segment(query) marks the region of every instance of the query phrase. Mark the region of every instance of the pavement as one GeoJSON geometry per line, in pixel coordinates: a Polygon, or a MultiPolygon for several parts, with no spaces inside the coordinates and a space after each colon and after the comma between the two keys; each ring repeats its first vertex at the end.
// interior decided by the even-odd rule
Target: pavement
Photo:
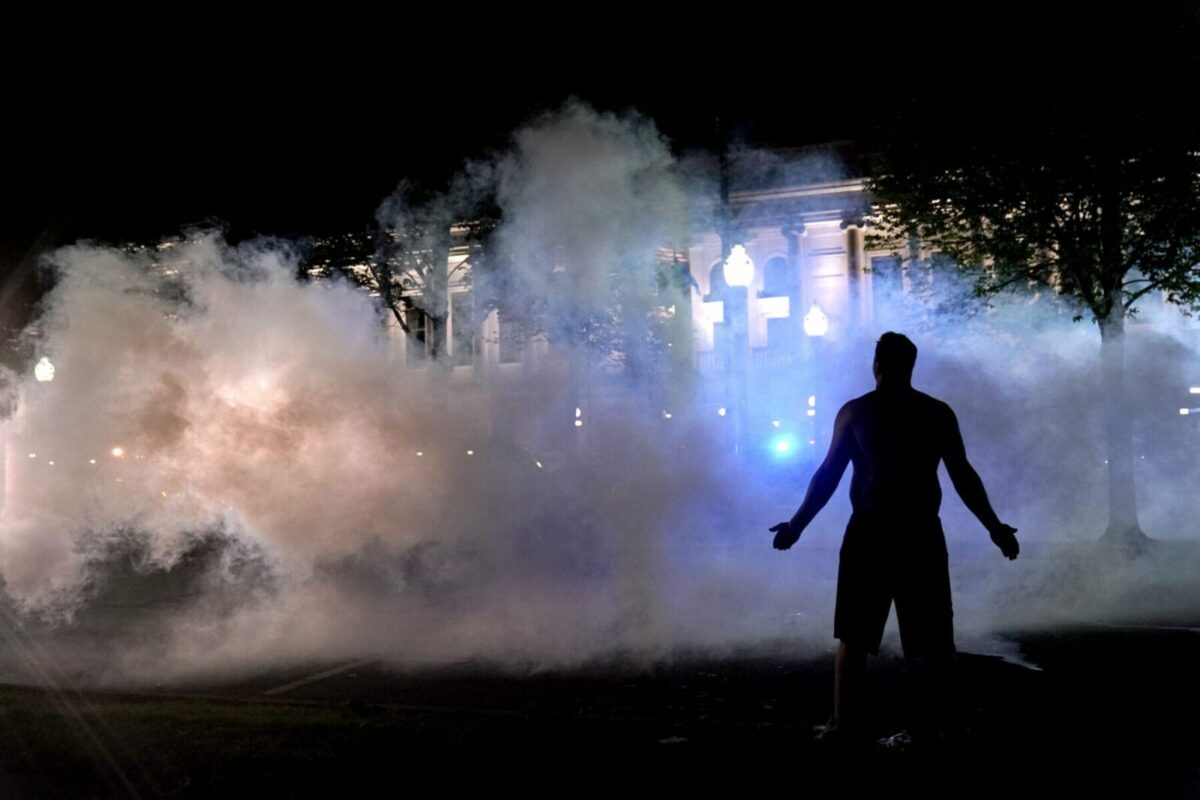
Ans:
{"type": "Polygon", "coordinates": [[[742,654],[684,657],[645,668],[612,662],[564,671],[516,671],[482,663],[433,668],[360,659],[298,665],[224,681],[163,686],[150,691],[85,691],[67,687],[0,686],[0,797],[363,797],[406,792],[458,793],[512,789],[526,795],[737,791],[771,795],[848,787],[888,793],[917,789],[924,795],[1045,796],[1067,794],[1200,797],[1200,635],[1193,630],[1146,627],[1080,626],[1015,634],[1013,640],[1032,669],[1000,657],[963,653],[960,662],[970,730],[942,740],[921,736],[925,704],[920,665],[890,655],[871,660],[868,673],[869,735],[860,747],[836,747],[814,740],[813,729],[828,716],[832,659],[798,660],[742,654]],[[882,747],[876,743],[903,731],[914,735],[904,747],[882,747]]]}

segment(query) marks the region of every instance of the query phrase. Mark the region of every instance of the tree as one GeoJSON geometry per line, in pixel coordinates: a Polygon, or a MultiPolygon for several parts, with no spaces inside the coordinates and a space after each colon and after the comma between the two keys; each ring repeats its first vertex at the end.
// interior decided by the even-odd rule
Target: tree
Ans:
{"type": "Polygon", "coordinates": [[[1049,113],[1035,126],[1008,107],[1008,119],[985,114],[959,126],[945,121],[937,131],[899,126],[906,134],[887,136],[876,146],[868,187],[875,203],[875,239],[902,242],[915,237],[974,275],[976,295],[985,298],[1006,290],[1046,287],[1078,303],[1077,321],[1089,316],[1100,328],[1110,518],[1104,538],[1136,553],[1148,541],[1139,524],[1134,484],[1133,426],[1125,389],[1125,323],[1143,297],[1158,292],[1188,311],[1200,304],[1200,148],[1183,119],[1175,129],[1145,107],[1104,120],[1073,107],[1049,113]]]}
{"type": "MultiPolygon", "coordinates": [[[[454,217],[459,207],[450,202],[456,195],[430,195],[419,200],[410,186],[403,184],[379,208],[376,228],[327,237],[315,242],[300,265],[305,276],[314,278],[342,276],[374,295],[398,328],[436,360],[446,353],[446,334],[452,280],[468,280],[475,261],[481,260],[483,243],[496,225],[494,215],[473,207],[474,215],[461,222],[454,217]],[[456,236],[470,250],[470,256],[451,270],[448,265],[451,247],[456,236]],[[414,327],[414,311],[420,312],[423,325],[414,327]]],[[[438,362],[451,365],[447,359],[438,362]]]]}
{"type": "MultiPolygon", "coordinates": [[[[571,259],[561,246],[533,257],[519,270],[510,251],[496,236],[501,227],[500,213],[485,193],[482,200],[467,203],[453,195],[432,195],[422,202],[413,201],[411,192],[403,186],[381,208],[376,229],[324,237],[312,243],[299,267],[303,278],[344,277],[377,298],[392,322],[443,366],[454,366],[446,356],[446,329],[451,281],[470,282],[481,317],[498,310],[512,325],[512,334],[522,341],[539,338],[591,353],[605,370],[635,375],[659,371],[666,365],[670,340],[685,341],[690,334],[689,293],[695,283],[677,251],[664,249],[645,263],[635,259],[614,264],[603,281],[604,287],[592,303],[579,304],[570,285],[571,259]],[[467,246],[468,258],[448,269],[451,244],[467,246]],[[413,326],[414,310],[422,312],[424,325],[413,326]],[[452,211],[465,209],[472,215],[455,218],[452,211]]],[[[679,361],[691,352],[681,346],[679,361]]]]}

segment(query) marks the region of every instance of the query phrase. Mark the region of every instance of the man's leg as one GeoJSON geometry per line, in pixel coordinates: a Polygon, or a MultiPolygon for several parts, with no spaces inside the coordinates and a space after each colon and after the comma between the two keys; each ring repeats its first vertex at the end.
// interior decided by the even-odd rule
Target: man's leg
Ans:
{"type": "Polygon", "coordinates": [[[961,720],[956,652],[953,628],[953,604],[944,534],[938,520],[925,525],[915,526],[910,532],[911,545],[903,571],[904,579],[900,584],[895,600],[902,644],[906,656],[918,656],[924,663],[926,715],[934,730],[943,731],[959,727],[961,720]]]}
{"type": "Polygon", "coordinates": [[[840,642],[835,660],[834,707],[829,727],[845,730],[862,727],[861,711],[863,682],[867,654],[877,652],[892,604],[892,595],[886,568],[891,561],[886,550],[879,545],[880,532],[875,518],[856,513],[851,517],[840,553],[834,624],[834,635],[840,642]]]}
{"type": "Polygon", "coordinates": [[[848,729],[860,723],[860,706],[867,653],[866,649],[841,641],[835,659],[834,706],[830,727],[848,729]]]}

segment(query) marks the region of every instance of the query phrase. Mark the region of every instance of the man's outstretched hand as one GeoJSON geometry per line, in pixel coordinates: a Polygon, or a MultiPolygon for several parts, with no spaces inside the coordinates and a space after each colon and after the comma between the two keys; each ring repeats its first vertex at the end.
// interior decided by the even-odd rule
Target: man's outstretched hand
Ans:
{"type": "Polygon", "coordinates": [[[787,550],[799,539],[801,531],[793,526],[788,522],[782,522],[768,529],[775,534],[773,545],[776,550],[787,550]]]}
{"type": "Polygon", "coordinates": [[[1011,560],[1015,560],[1019,553],[1019,544],[1015,536],[1017,529],[1002,523],[999,527],[989,531],[991,539],[1001,551],[1005,557],[1011,560]]]}

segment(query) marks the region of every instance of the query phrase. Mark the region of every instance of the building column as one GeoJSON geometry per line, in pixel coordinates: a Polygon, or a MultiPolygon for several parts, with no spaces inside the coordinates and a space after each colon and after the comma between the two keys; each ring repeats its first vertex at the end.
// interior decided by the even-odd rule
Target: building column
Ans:
{"type": "Polygon", "coordinates": [[[847,271],[849,299],[849,307],[854,318],[852,322],[859,330],[869,319],[869,311],[867,307],[869,293],[866,289],[865,258],[863,247],[863,222],[860,216],[847,217],[841,224],[846,236],[845,244],[847,256],[847,271]]]}
{"type": "Polygon", "coordinates": [[[793,221],[785,225],[780,231],[787,241],[788,260],[791,279],[788,289],[790,325],[795,342],[797,353],[803,346],[804,333],[803,328],[803,318],[805,311],[802,273],[805,263],[806,228],[802,221],[793,221]]]}

